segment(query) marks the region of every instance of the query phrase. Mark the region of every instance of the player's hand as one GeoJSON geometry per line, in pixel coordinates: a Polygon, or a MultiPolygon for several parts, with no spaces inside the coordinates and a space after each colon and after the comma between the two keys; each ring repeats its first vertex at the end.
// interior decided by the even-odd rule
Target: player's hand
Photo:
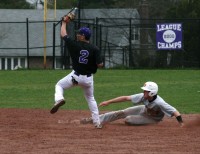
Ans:
{"type": "Polygon", "coordinates": [[[180,127],[184,127],[186,125],[184,123],[180,123],[180,127]]]}
{"type": "Polygon", "coordinates": [[[68,16],[64,16],[62,19],[63,22],[66,22],[67,25],[70,21],[70,18],[68,16]]]}
{"type": "Polygon", "coordinates": [[[99,107],[102,106],[106,106],[110,104],[106,101],[103,102],[102,101],[99,105],[99,107]]]}

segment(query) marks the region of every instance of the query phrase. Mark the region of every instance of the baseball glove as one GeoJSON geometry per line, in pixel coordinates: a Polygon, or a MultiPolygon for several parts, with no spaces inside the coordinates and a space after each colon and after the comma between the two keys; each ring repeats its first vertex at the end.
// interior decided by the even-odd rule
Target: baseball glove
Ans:
{"type": "Polygon", "coordinates": [[[63,21],[66,21],[67,19],[71,20],[71,21],[75,19],[77,12],[78,9],[76,8],[72,8],[68,14],[63,17],[62,18],[63,21]]]}

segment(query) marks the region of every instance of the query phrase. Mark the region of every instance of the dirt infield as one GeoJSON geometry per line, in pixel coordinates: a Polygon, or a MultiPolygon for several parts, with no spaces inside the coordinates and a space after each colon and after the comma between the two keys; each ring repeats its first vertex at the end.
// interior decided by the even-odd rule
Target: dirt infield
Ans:
{"type": "Polygon", "coordinates": [[[175,118],[165,118],[164,121],[156,125],[142,126],[126,126],[122,119],[106,125],[103,129],[96,129],[91,125],[83,125],[75,123],[70,123],[75,119],[80,119],[83,117],[89,117],[89,111],[73,111],[61,110],[54,115],[50,115],[49,110],[31,109],[0,109],[0,153],[3,154],[144,154],[163,153],[172,154],[176,153],[181,154],[187,153],[188,154],[200,154],[200,115],[195,114],[189,115],[182,115],[186,125],[184,128],[180,128],[175,118]]]}

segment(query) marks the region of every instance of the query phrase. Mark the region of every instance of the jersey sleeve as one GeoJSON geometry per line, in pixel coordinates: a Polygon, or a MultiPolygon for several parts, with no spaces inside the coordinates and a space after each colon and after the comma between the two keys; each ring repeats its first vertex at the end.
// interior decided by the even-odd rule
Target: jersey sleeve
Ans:
{"type": "Polygon", "coordinates": [[[170,117],[174,115],[173,114],[176,110],[177,112],[176,108],[175,108],[166,102],[161,98],[160,99],[159,103],[158,103],[160,108],[162,111],[163,112],[164,112],[166,116],[170,117]]]}
{"type": "Polygon", "coordinates": [[[71,39],[71,37],[67,35],[66,34],[63,38],[63,39],[68,47],[72,47],[77,45],[75,41],[71,39]]]}
{"type": "Polygon", "coordinates": [[[66,34],[63,38],[63,40],[67,42],[68,41],[70,40],[70,37],[67,35],[66,34]]]}
{"type": "Polygon", "coordinates": [[[141,93],[137,94],[131,95],[131,101],[136,104],[139,103],[141,103],[143,99],[143,93],[141,93]]]}

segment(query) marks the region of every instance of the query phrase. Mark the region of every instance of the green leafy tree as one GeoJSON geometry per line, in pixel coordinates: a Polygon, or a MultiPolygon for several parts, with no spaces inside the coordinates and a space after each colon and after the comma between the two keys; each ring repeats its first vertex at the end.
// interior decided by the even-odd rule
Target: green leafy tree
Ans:
{"type": "Polygon", "coordinates": [[[58,0],[56,1],[57,7],[56,5],[57,9],[67,9],[72,8],[76,6],[77,6],[78,2],[78,0],[66,0],[68,1],[64,0],[58,0]]]}
{"type": "Polygon", "coordinates": [[[0,0],[0,9],[28,9],[33,8],[29,5],[31,4],[29,4],[24,0],[16,0],[18,1],[14,0],[0,0]]]}
{"type": "Polygon", "coordinates": [[[199,18],[200,16],[200,1],[198,0],[183,0],[178,3],[178,4],[174,6],[169,9],[168,10],[166,16],[168,18],[199,18]]]}
{"type": "Polygon", "coordinates": [[[200,54],[199,50],[200,46],[200,7],[200,1],[198,0],[182,0],[175,6],[169,9],[167,13],[166,18],[174,19],[174,21],[177,21],[179,19],[185,19],[183,23],[184,35],[184,47],[185,53],[184,60],[187,61],[193,61],[199,63],[198,65],[200,66],[200,54]]]}

